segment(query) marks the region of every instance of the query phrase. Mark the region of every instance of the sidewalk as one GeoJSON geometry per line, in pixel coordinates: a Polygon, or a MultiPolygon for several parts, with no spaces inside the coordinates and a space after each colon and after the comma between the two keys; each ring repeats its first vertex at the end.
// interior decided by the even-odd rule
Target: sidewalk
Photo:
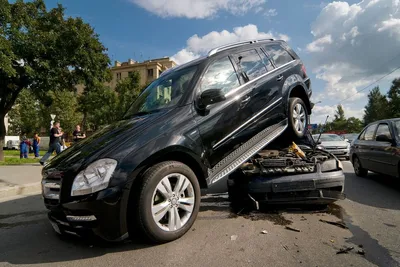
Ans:
{"type": "Polygon", "coordinates": [[[7,166],[0,166],[0,199],[2,198],[14,196],[19,195],[39,193],[41,192],[41,174],[42,166],[39,164],[33,164],[29,165],[7,166]]]}

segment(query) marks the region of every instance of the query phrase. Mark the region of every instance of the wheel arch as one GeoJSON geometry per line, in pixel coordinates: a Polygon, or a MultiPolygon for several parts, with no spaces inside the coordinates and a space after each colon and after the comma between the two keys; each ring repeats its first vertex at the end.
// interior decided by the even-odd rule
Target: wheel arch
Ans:
{"type": "Polygon", "coordinates": [[[304,88],[300,83],[296,83],[289,89],[288,100],[287,100],[289,104],[289,99],[292,97],[296,97],[302,99],[305,104],[307,108],[307,111],[310,116],[311,112],[311,104],[309,99],[304,88]]]}

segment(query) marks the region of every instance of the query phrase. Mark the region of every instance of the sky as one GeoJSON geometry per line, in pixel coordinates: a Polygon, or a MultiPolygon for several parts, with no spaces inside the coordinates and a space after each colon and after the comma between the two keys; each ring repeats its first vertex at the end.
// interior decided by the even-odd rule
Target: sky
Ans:
{"type": "MultiPolygon", "coordinates": [[[[350,1],[284,0],[90,0],[80,1],[67,0],[59,1],[66,9],[66,16],[81,17],[93,27],[108,50],[111,60],[126,61],[130,58],[138,61],[167,56],[172,57],[179,65],[204,54],[214,47],[228,43],[245,40],[266,38],[283,39],[297,52],[305,64],[307,72],[311,79],[313,91],[312,102],[318,102],[314,108],[311,118],[311,123],[322,123],[328,114],[332,119],[337,104],[343,104],[346,117],[354,116],[362,119],[367,98],[368,91],[379,84],[382,93],[386,93],[393,79],[400,76],[400,70],[393,71],[400,66],[400,0],[354,0],[350,1]]],[[[54,7],[58,1],[46,0],[47,7],[54,7]]]]}

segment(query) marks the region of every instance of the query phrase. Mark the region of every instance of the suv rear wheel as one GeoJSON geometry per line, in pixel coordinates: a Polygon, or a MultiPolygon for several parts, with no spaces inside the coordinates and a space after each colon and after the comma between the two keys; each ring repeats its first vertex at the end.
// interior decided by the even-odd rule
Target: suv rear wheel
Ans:
{"type": "Polygon", "coordinates": [[[137,206],[137,222],[142,231],[149,240],[156,243],[165,243],[179,238],[185,234],[192,226],[198,214],[200,203],[200,187],[196,176],[190,168],[182,163],[174,161],[167,161],[155,165],[148,170],[144,175],[137,206]]]}
{"type": "Polygon", "coordinates": [[[305,133],[307,129],[308,117],[307,109],[305,104],[302,99],[295,97],[291,97],[289,100],[289,126],[292,131],[297,137],[301,138],[305,136],[305,133]]]}

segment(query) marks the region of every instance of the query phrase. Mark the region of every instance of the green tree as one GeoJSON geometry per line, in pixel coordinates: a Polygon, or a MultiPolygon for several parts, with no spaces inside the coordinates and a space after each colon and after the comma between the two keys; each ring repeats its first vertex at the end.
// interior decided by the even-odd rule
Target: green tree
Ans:
{"type": "Polygon", "coordinates": [[[42,104],[43,110],[43,115],[42,125],[47,126],[46,129],[48,129],[50,125],[49,123],[51,119],[50,114],[55,114],[56,118],[55,120],[60,122],[61,127],[66,134],[71,134],[74,130],[76,125],[82,121],[83,115],[77,110],[78,106],[78,101],[76,93],[71,91],[63,90],[56,91],[50,91],[46,94],[52,99],[51,105],[47,107],[42,104]]]}
{"type": "Polygon", "coordinates": [[[84,120],[83,125],[84,130],[97,130],[100,126],[112,123],[118,119],[119,108],[118,103],[118,98],[117,93],[107,86],[101,85],[103,84],[99,84],[85,91],[78,99],[79,105],[79,109],[84,115],[84,120]]]}
{"type": "Polygon", "coordinates": [[[27,2],[20,0],[10,3],[6,0],[0,0],[0,160],[5,159],[2,151],[5,133],[4,117],[11,109],[22,89],[28,89],[40,98],[44,96],[46,91],[63,89],[68,90],[75,90],[75,84],[89,85],[110,80],[110,74],[108,68],[110,61],[105,48],[101,43],[98,36],[90,25],[83,22],[82,18],[65,18],[64,9],[60,4],[55,9],[47,10],[43,0],[35,0],[27,2]]]}
{"type": "Polygon", "coordinates": [[[390,90],[389,90],[387,95],[388,99],[388,117],[395,118],[399,118],[400,116],[400,78],[399,78],[392,80],[392,84],[390,90]]]}
{"type": "Polygon", "coordinates": [[[363,122],[359,119],[354,117],[349,117],[346,122],[346,126],[345,130],[349,133],[358,133],[362,130],[363,126],[363,122]]]}
{"type": "Polygon", "coordinates": [[[117,113],[117,117],[118,119],[122,118],[122,117],[132,104],[133,102],[138,96],[141,92],[142,91],[142,87],[140,85],[140,75],[137,71],[131,73],[130,72],[128,77],[119,81],[115,89],[118,95],[118,106],[119,108],[117,113]]]}
{"type": "Polygon", "coordinates": [[[41,106],[39,101],[36,97],[30,90],[24,89],[19,95],[14,105],[8,114],[10,122],[9,130],[9,134],[14,135],[19,135],[25,132],[28,136],[32,136],[34,132],[40,131],[41,125],[41,120],[40,116],[41,112],[41,106]]]}
{"type": "Polygon", "coordinates": [[[329,128],[332,130],[336,131],[340,131],[345,130],[347,125],[347,121],[345,115],[344,110],[342,105],[338,105],[334,115],[334,120],[330,123],[329,128]]]}
{"type": "Polygon", "coordinates": [[[364,124],[368,124],[370,123],[378,120],[387,118],[388,102],[387,98],[383,95],[381,93],[379,89],[379,87],[376,87],[372,89],[368,95],[368,102],[365,108],[364,120],[364,124]]]}

